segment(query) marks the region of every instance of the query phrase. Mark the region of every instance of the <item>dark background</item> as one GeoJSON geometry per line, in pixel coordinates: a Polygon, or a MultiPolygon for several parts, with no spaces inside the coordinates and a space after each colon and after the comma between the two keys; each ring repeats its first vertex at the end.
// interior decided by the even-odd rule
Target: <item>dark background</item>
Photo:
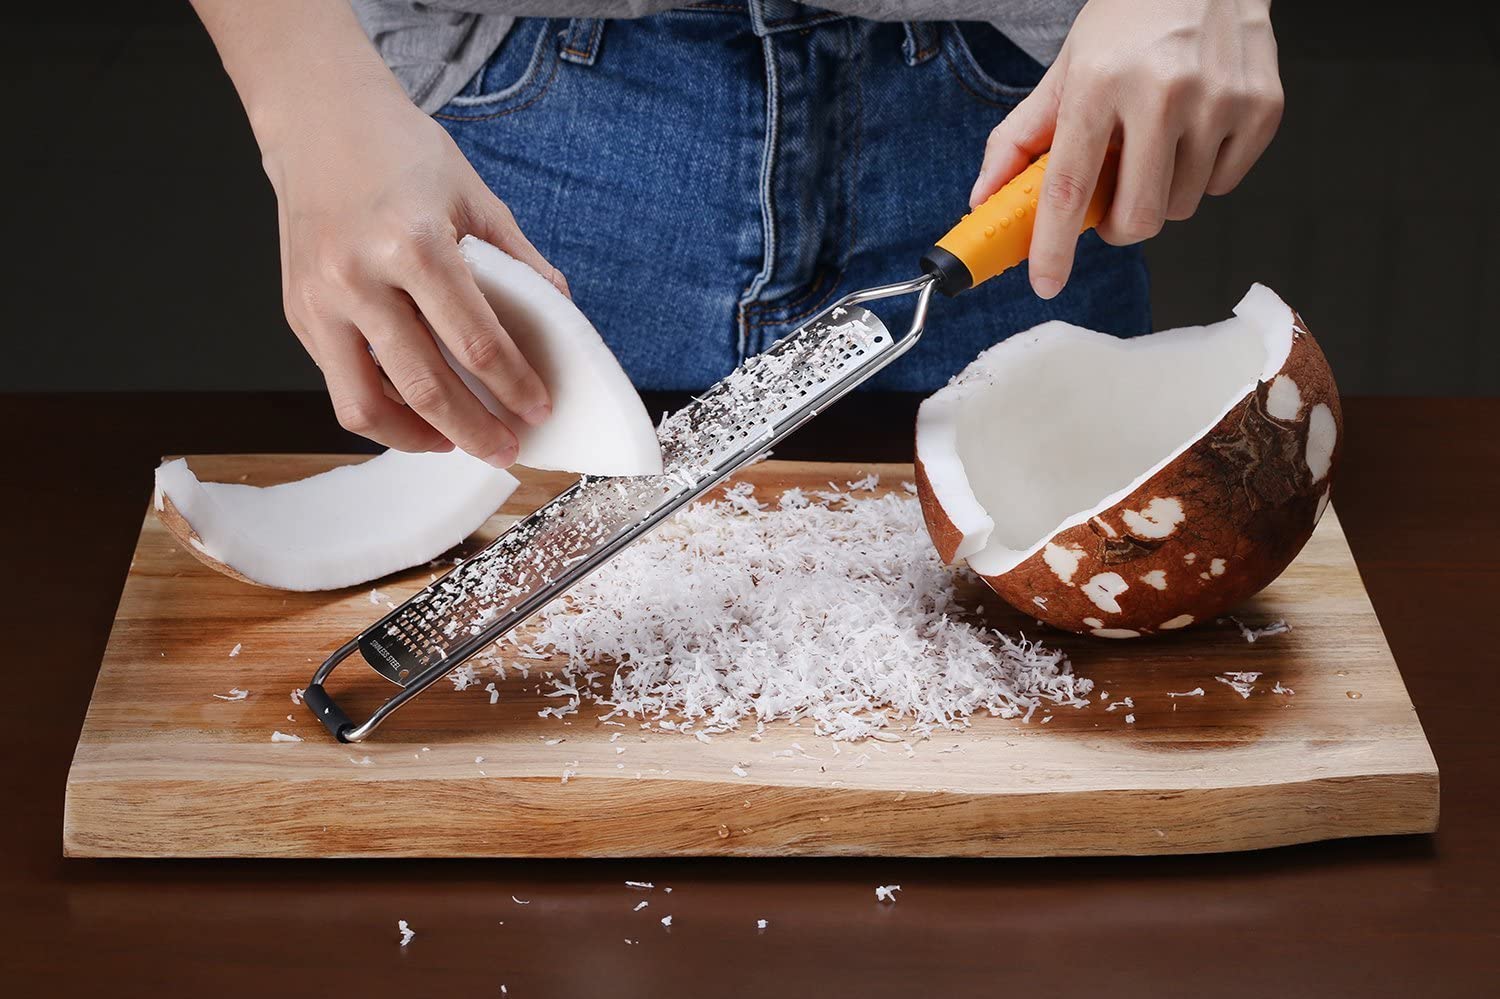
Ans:
{"type": "MultiPolygon", "coordinates": [[[[90,390],[273,390],[321,388],[321,381],[281,317],[274,202],[235,94],[185,0],[126,3],[70,3],[6,14],[3,72],[9,135],[4,163],[11,256],[6,326],[13,348],[0,368],[0,392],[90,390]]],[[[1300,310],[1324,346],[1345,394],[1500,395],[1500,19],[1494,4],[1433,0],[1420,4],[1284,0],[1274,6],[1287,100],[1286,120],[1269,153],[1237,193],[1209,201],[1195,219],[1171,226],[1150,245],[1157,328],[1221,319],[1254,279],[1268,283],[1300,310]]]]}

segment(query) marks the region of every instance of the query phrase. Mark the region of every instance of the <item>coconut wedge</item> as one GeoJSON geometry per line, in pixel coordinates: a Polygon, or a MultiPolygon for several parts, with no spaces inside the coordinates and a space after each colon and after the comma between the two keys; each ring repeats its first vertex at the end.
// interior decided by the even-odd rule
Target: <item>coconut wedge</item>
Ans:
{"type": "Polygon", "coordinates": [[[157,468],[154,504],[157,516],[196,558],[218,571],[245,582],[289,590],[329,590],[362,583],[431,560],[465,539],[506,501],[518,484],[514,477],[462,452],[415,454],[389,451],[365,462],[341,467],[298,481],[266,487],[200,481],[183,458],[167,462],[157,468]]]}
{"type": "Polygon", "coordinates": [[[553,414],[541,425],[533,428],[507,409],[439,343],[446,359],[473,393],[516,434],[520,445],[517,463],[533,468],[612,476],[660,474],[662,459],[654,425],[633,384],[595,328],[571,300],[529,266],[474,236],[465,236],[459,246],[476,281],[503,326],[550,391],[553,414]]]}
{"type": "Polygon", "coordinates": [[[1125,340],[1054,321],[996,344],[920,407],[916,431],[916,482],[929,535],[946,562],[966,561],[1009,604],[1058,628],[1109,638],[1127,638],[1187,627],[1225,612],[1274,580],[1304,545],[1327,505],[1342,434],[1338,393],[1323,353],[1300,319],[1271,289],[1255,284],[1226,321],[1125,340]]]}

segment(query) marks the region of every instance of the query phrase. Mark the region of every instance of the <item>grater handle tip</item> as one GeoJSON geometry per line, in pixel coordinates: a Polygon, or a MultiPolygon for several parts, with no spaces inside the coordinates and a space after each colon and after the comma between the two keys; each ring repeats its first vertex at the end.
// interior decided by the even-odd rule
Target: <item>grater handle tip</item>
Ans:
{"type": "Polygon", "coordinates": [[[341,743],[349,742],[347,735],[355,727],[352,721],[320,683],[311,683],[305,689],[302,696],[304,704],[334,737],[341,743]]]}

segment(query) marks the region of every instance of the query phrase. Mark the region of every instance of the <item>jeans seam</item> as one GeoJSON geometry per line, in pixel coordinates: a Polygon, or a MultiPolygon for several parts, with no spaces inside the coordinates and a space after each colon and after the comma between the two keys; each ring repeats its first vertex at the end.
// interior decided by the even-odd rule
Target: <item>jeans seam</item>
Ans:
{"type": "Polygon", "coordinates": [[[756,327],[787,321],[794,316],[783,316],[776,318],[765,318],[766,313],[787,311],[798,307],[820,291],[827,278],[829,272],[825,269],[820,269],[813,283],[794,299],[778,306],[773,302],[751,302],[747,307],[747,312],[757,313],[757,318],[749,325],[756,327]]]}
{"type": "MultiPolygon", "coordinates": [[[[988,94],[979,92],[965,77],[963,72],[956,63],[948,45],[938,44],[942,58],[950,73],[962,89],[979,100],[993,106],[1014,109],[1026,95],[1020,92],[1014,96],[1003,95],[997,92],[988,94]]],[[[948,29],[957,34],[958,29],[950,25],[948,29]]],[[[958,42],[967,48],[967,42],[958,42]]]]}
{"type": "Polygon", "coordinates": [[[755,304],[752,299],[765,286],[774,268],[777,239],[774,206],[774,180],[779,118],[779,94],[775,58],[770,36],[761,38],[766,68],[766,124],[759,189],[757,198],[762,213],[763,259],[761,270],[743,292],[738,304],[738,331],[736,353],[741,362],[747,357],[751,325],[748,312],[755,304]]]}
{"type": "Polygon", "coordinates": [[[807,300],[827,279],[830,274],[834,276],[827,289],[809,306],[799,313],[777,317],[762,317],[751,323],[749,328],[760,329],[770,326],[791,323],[800,325],[800,321],[821,311],[823,306],[836,292],[844,277],[844,272],[840,270],[835,272],[824,269],[810,290],[802,295],[796,302],[790,303],[782,308],[791,308],[799,303],[807,300]]]}
{"type": "Polygon", "coordinates": [[[442,120],[460,122],[474,122],[491,120],[521,111],[540,101],[549,91],[557,77],[560,60],[554,58],[547,79],[542,83],[538,92],[526,99],[523,103],[488,114],[471,116],[451,114],[434,113],[433,117],[442,120]]]}

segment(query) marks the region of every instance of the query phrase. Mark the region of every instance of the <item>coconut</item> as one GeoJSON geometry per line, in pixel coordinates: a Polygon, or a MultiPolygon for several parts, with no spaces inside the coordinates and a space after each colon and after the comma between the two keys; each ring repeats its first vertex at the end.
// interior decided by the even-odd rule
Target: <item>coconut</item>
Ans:
{"type": "Polygon", "coordinates": [[[541,425],[533,427],[505,408],[476,377],[464,369],[440,341],[445,359],[479,400],[515,433],[519,443],[518,463],[533,468],[612,476],[660,474],[662,459],[654,425],[634,386],[597,330],[571,300],[529,266],[474,236],[465,236],[459,247],[478,285],[502,325],[549,391],[553,412],[541,425]]]}
{"type": "Polygon", "coordinates": [[[1123,339],[1052,321],[996,344],[920,407],[916,431],[916,482],[929,535],[946,562],[966,561],[1009,604],[1057,628],[1109,638],[1132,638],[1211,620],[1266,586],[1292,561],[1326,509],[1340,450],[1341,416],[1337,391],[1325,357],[1299,317],[1267,287],[1255,284],[1225,322],[1123,339]]]}
{"type": "Polygon", "coordinates": [[[420,454],[389,451],[365,462],[344,466],[301,480],[267,487],[200,481],[183,458],[166,462],[157,469],[154,505],[158,518],[200,562],[241,581],[290,590],[325,590],[354,585],[431,560],[472,534],[511,495],[518,483],[514,477],[460,451],[420,454]]]}

